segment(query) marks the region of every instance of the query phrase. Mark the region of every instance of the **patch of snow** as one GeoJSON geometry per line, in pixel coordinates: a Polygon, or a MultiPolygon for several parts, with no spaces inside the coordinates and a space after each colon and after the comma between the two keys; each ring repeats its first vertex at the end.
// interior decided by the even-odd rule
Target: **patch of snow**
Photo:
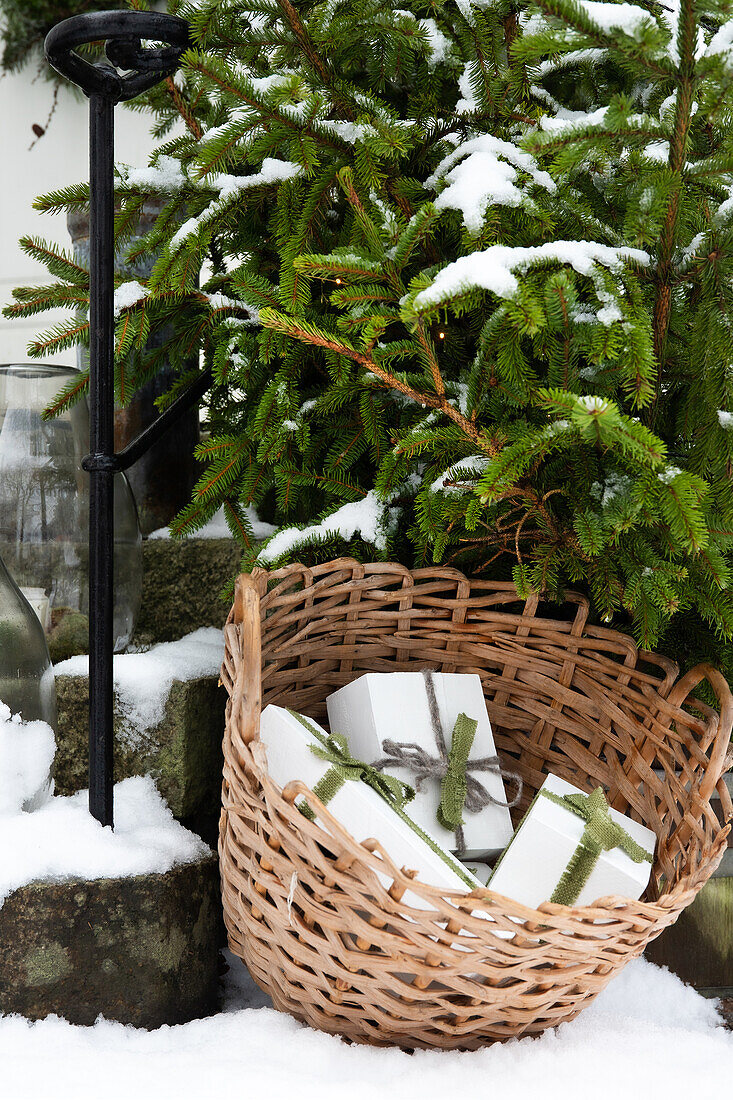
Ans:
{"type": "MultiPolygon", "coordinates": [[[[670,35],[670,41],[668,47],[668,52],[671,59],[676,65],[680,63],[678,44],[681,0],[665,0],[664,4],[659,5],[659,15],[670,35]]],[[[706,49],[705,32],[702,26],[698,22],[697,31],[697,41],[694,59],[699,60],[705,53],[706,49]]]]}
{"type": "Polygon", "coordinates": [[[358,534],[364,541],[372,544],[380,551],[386,549],[386,539],[384,525],[385,506],[373,489],[361,500],[344,504],[333,513],[318,523],[302,528],[293,527],[280,530],[259,553],[258,560],[265,563],[273,561],[290,552],[305,542],[317,537],[336,536],[347,542],[358,534]]]}
{"type": "Polygon", "coordinates": [[[608,407],[608,402],[603,398],[596,395],[583,395],[578,397],[578,404],[582,405],[589,411],[605,411],[608,407]]]}
{"type": "Polygon", "coordinates": [[[455,111],[456,114],[465,114],[475,112],[478,108],[478,104],[471,84],[470,75],[472,62],[465,63],[462,73],[458,81],[458,86],[461,97],[456,104],[455,111]]]}
{"type": "Polygon", "coordinates": [[[353,145],[367,137],[372,137],[376,135],[374,127],[366,123],[355,123],[344,120],[318,119],[319,125],[345,142],[353,145]]]}
{"type": "Polygon", "coordinates": [[[733,428],[733,414],[720,408],[717,412],[717,416],[720,427],[726,430],[733,428]]]}
{"type": "Polygon", "coordinates": [[[469,490],[475,482],[470,475],[478,475],[486,469],[490,462],[489,456],[482,454],[475,454],[459,461],[439,475],[430,486],[430,490],[434,492],[441,492],[447,494],[460,494],[469,490]],[[445,481],[461,481],[460,485],[446,485],[445,481]]]}
{"type": "Polygon", "coordinates": [[[615,501],[628,496],[634,484],[632,479],[627,475],[611,471],[606,476],[603,482],[594,482],[591,487],[590,492],[593,497],[598,500],[603,509],[615,501]]]}
{"type": "Polygon", "coordinates": [[[0,1045],[4,1094],[10,1099],[48,1095],[51,1081],[54,1100],[81,1100],[92,1093],[82,1083],[104,1081],[105,1100],[129,1100],[133,1095],[190,1100],[230,1094],[233,1080],[245,1082],[249,1093],[276,1098],[297,1093],[299,1100],[340,1100],[346,1081],[352,1100],[383,1100],[387,1089],[399,1094],[400,1100],[444,1100],[446,1095],[484,1095],[488,1081],[495,1096],[566,1100],[569,1082],[591,1082],[594,1100],[617,1100],[621,1097],[667,1097],[671,1100],[716,1093],[733,1068],[733,1037],[724,1027],[714,1005],[667,971],[641,959],[632,961],[575,1020],[537,1036],[495,1044],[474,1052],[416,1051],[348,1045],[337,1037],[309,1029],[270,1007],[268,998],[256,988],[239,960],[226,956],[232,968],[225,980],[224,1012],[185,1024],[148,1031],[99,1019],[92,1028],[74,1026],[54,1017],[32,1023],[16,1015],[0,1018],[0,1045]]]}
{"type": "Polygon", "coordinates": [[[187,183],[187,179],[182,170],[180,162],[175,158],[163,155],[158,158],[157,163],[153,166],[139,168],[124,166],[120,169],[121,178],[128,186],[148,190],[171,192],[177,191],[187,183]]]}
{"type": "Polygon", "coordinates": [[[446,37],[434,19],[420,19],[418,21],[423,30],[427,32],[429,53],[428,58],[428,68],[433,69],[440,65],[450,57],[451,47],[450,39],[446,37]]]}
{"type": "Polygon", "coordinates": [[[461,257],[439,272],[431,285],[415,296],[415,308],[422,309],[440,303],[452,297],[480,288],[490,291],[502,298],[511,298],[516,294],[519,284],[514,271],[524,272],[533,264],[552,261],[571,265],[579,274],[592,275],[598,264],[612,270],[618,270],[628,259],[646,267],[650,261],[649,254],[639,249],[611,246],[590,242],[562,240],[529,247],[511,247],[495,245],[484,251],[461,257]]]}
{"type": "Polygon", "coordinates": [[[511,143],[484,133],[461,144],[443,159],[425,183],[426,187],[436,189],[443,180],[447,185],[434,202],[437,209],[452,208],[462,212],[464,225],[471,233],[478,234],[482,228],[487,208],[491,205],[519,206],[528,196],[516,183],[519,168],[538,185],[551,192],[556,191],[556,185],[548,173],[539,169],[533,156],[511,143]]]}
{"type": "Polygon", "coordinates": [[[299,426],[297,422],[293,420],[287,419],[282,422],[282,428],[287,432],[293,432],[297,430],[299,426]]]}
{"type": "Polygon", "coordinates": [[[706,48],[705,55],[710,56],[725,55],[727,61],[733,49],[733,19],[722,24],[722,25],[713,36],[706,48]]]}
{"type": "Polygon", "coordinates": [[[623,314],[618,305],[615,301],[610,301],[597,311],[597,318],[604,326],[608,326],[613,323],[623,320],[623,314]]]}
{"type": "Polygon", "coordinates": [[[714,223],[719,225],[725,222],[728,217],[733,211],[733,185],[728,186],[728,196],[719,206],[714,216],[714,223]]]}
{"type": "Polygon", "coordinates": [[[113,308],[115,317],[119,316],[123,309],[127,309],[133,307],[146,298],[149,294],[149,290],[136,280],[131,280],[123,283],[114,290],[114,301],[113,308]]]}
{"type": "Polygon", "coordinates": [[[556,117],[544,116],[540,119],[540,128],[546,132],[558,133],[585,126],[603,126],[608,108],[602,107],[592,112],[572,111],[562,108],[556,117]]]}
{"type": "Polygon", "coordinates": [[[469,385],[463,382],[454,382],[450,384],[455,396],[448,399],[449,403],[458,408],[462,415],[469,416],[469,385]]]}
{"type": "MultiPolygon", "coordinates": [[[[113,665],[114,684],[124,724],[131,731],[128,736],[134,741],[136,736],[144,735],[163,720],[166,702],[174,681],[185,681],[218,674],[224,655],[223,631],[213,627],[199,629],[176,641],[160,643],[143,652],[130,652],[115,655],[113,665]]],[[[79,655],[54,665],[55,676],[88,676],[88,655],[79,655]]]]}
{"type": "MultiPolygon", "coordinates": [[[[195,861],[208,853],[208,845],[177,822],[149,776],[128,778],[115,785],[115,830],[105,828],[90,815],[88,808],[88,791],[82,791],[67,797],[52,797],[33,813],[0,816],[0,905],[13,890],[35,881],[59,882],[73,877],[87,880],[167,871],[176,864],[195,861]]],[[[5,1095],[29,1095],[11,1091],[5,1095]]]]}
{"type": "Polygon", "coordinates": [[[235,309],[245,311],[248,315],[245,324],[257,324],[259,321],[259,312],[256,308],[241,300],[233,299],[221,293],[208,293],[202,292],[205,297],[214,311],[229,309],[235,309]]]}
{"type": "MultiPolygon", "coordinates": [[[[560,69],[572,66],[576,64],[589,63],[595,64],[606,59],[608,51],[602,48],[585,48],[570,51],[542,60],[537,67],[538,74],[543,77],[560,69]]],[[[547,27],[544,21],[541,29],[545,31],[547,27]]]]}
{"type": "Polygon", "coordinates": [[[646,145],[643,151],[643,155],[656,162],[665,163],[669,160],[669,155],[670,149],[668,141],[661,140],[652,142],[646,145]]]}
{"type": "MultiPolygon", "coordinates": [[[[207,523],[188,537],[199,539],[231,539],[232,535],[226,521],[223,509],[219,509],[207,523]]],[[[254,507],[249,506],[244,509],[245,514],[251,525],[255,539],[264,539],[269,537],[278,529],[271,524],[260,519],[254,507]]],[[[170,531],[167,526],[154,531],[147,536],[148,539],[170,539],[170,531]]]]}
{"type": "Polygon", "coordinates": [[[283,68],[274,73],[264,77],[255,77],[250,74],[248,78],[255,91],[259,94],[263,94],[268,92],[274,88],[279,88],[287,85],[291,82],[293,78],[299,76],[297,70],[287,68],[283,68]]]}
{"type": "Polygon", "coordinates": [[[695,235],[686,247],[682,250],[684,256],[690,256],[695,254],[706,238],[706,231],[702,231],[695,235]]]}
{"type": "MultiPolygon", "coordinates": [[[[18,814],[25,810],[36,810],[50,797],[51,791],[50,775],[56,749],[54,732],[48,724],[42,721],[24,722],[19,714],[12,715],[9,707],[0,701],[0,828],[4,817],[18,814]]],[[[4,851],[0,866],[7,856],[4,851]]]]}
{"type": "Polygon", "coordinates": [[[671,484],[679,474],[683,473],[681,469],[672,465],[668,465],[662,472],[657,475],[659,480],[663,483],[667,485],[671,484]]]}
{"type": "Polygon", "coordinates": [[[627,3],[607,3],[596,0],[575,0],[575,5],[605,33],[610,34],[615,31],[620,31],[632,37],[636,36],[638,32],[646,26],[654,25],[654,20],[648,11],[636,5],[627,3]]]}
{"type": "Polygon", "coordinates": [[[288,180],[302,174],[303,169],[295,162],[265,157],[258,171],[245,176],[238,176],[223,174],[212,174],[203,178],[199,183],[201,187],[218,191],[218,198],[214,200],[198,215],[189,219],[183,223],[171,239],[169,247],[173,251],[179,249],[184,241],[213,220],[244,190],[288,180]]]}

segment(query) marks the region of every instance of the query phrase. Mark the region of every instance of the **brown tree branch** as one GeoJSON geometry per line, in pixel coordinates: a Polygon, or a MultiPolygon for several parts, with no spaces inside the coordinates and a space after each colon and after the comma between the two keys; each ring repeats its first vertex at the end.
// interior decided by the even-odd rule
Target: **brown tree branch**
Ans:
{"type": "Polygon", "coordinates": [[[177,86],[172,76],[168,76],[165,81],[165,84],[169,94],[175,106],[189,131],[198,142],[203,135],[203,130],[192,112],[186,100],[181,91],[177,86]]]}

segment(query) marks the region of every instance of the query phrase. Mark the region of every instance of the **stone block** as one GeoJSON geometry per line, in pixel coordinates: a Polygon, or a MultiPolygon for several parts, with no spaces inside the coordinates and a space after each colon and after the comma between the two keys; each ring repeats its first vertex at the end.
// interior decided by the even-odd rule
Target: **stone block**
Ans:
{"type": "Polygon", "coordinates": [[[213,854],[193,863],[180,865],[163,874],[150,874],[124,878],[32,883],[11,893],[0,909],[0,1013],[18,1013],[35,1020],[55,1013],[76,1024],[91,1025],[98,1016],[147,1028],[180,1023],[216,1012],[219,931],[221,922],[217,862],[213,854]]]}
{"type": "Polygon", "coordinates": [[[201,539],[191,538],[178,541],[167,539],[146,540],[143,545],[143,586],[141,606],[133,640],[140,644],[150,644],[161,641],[173,641],[201,627],[210,626],[223,627],[231,604],[221,598],[222,590],[238,573],[242,554],[241,548],[232,539],[201,539]]]}
{"type": "MultiPolygon", "coordinates": [[[[226,694],[215,676],[174,682],[166,702],[163,722],[143,734],[129,726],[117,702],[115,708],[115,780],[143,774],[152,775],[176,818],[183,820],[216,817],[220,801],[225,702],[226,694]]],[[[88,787],[88,679],[80,676],[59,676],[56,681],[58,709],[57,742],[54,775],[57,794],[66,795],[88,787]]]]}

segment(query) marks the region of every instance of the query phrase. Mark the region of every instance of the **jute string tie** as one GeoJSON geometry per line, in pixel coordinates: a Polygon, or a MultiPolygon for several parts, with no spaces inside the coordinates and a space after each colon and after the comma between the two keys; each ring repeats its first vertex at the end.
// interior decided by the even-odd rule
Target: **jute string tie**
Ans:
{"type": "Polygon", "coordinates": [[[399,743],[387,738],[381,745],[386,757],[374,762],[373,767],[379,770],[392,767],[402,767],[414,774],[416,791],[421,792],[424,780],[436,778],[441,781],[441,799],[437,815],[440,825],[455,832],[456,850],[460,853],[466,852],[463,811],[476,814],[491,804],[511,808],[519,802],[522,792],[522,781],[520,775],[502,769],[498,755],[469,759],[478,722],[462,713],[458,715],[451,736],[451,748],[447,748],[435,691],[432,670],[423,669],[431,723],[438,755],[432,755],[423,747],[415,743],[399,743]],[[498,774],[515,785],[515,793],[511,800],[502,801],[494,797],[475,774],[481,772],[498,774]]]}

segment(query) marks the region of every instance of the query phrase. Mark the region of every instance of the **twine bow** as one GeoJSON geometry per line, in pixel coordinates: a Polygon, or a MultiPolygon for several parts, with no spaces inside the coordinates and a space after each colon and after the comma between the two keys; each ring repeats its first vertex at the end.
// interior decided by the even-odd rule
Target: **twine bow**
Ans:
{"type": "Polygon", "coordinates": [[[585,826],[580,840],[550,899],[553,903],[573,906],[587,882],[602,852],[620,848],[634,863],[653,862],[653,856],[639,845],[611,816],[602,788],[598,786],[590,795],[574,793],[561,796],[543,789],[540,794],[585,820],[585,826]]]}
{"type": "Polygon", "coordinates": [[[438,778],[441,782],[441,798],[437,816],[440,825],[455,832],[456,850],[461,853],[466,851],[463,812],[478,813],[489,805],[512,807],[520,800],[523,780],[515,773],[503,771],[498,756],[469,759],[477,727],[477,721],[461,713],[456,720],[452,733],[450,751],[446,747],[431,670],[426,669],[422,672],[425,682],[432,727],[438,752],[436,757],[416,743],[399,743],[389,739],[384,741],[382,747],[387,756],[374,763],[374,768],[403,767],[415,775],[415,791],[420,792],[425,779],[438,778]],[[474,773],[491,772],[515,783],[516,793],[510,801],[501,801],[493,796],[474,773]]]}
{"type": "MultiPolygon", "coordinates": [[[[325,806],[347,781],[361,781],[370,786],[433,852],[472,890],[475,886],[475,881],[461,864],[457,862],[446,852],[407,815],[404,806],[416,796],[414,788],[396,777],[384,774],[375,767],[352,756],[345,737],[337,733],[325,734],[304,717],[293,710],[288,711],[317,741],[309,746],[313,754],[331,765],[329,769],[313,787],[313,793],[325,806]]],[[[309,820],[315,820],[315,814],[307,803],[300,803],[297,808],[309,820]]]]}

